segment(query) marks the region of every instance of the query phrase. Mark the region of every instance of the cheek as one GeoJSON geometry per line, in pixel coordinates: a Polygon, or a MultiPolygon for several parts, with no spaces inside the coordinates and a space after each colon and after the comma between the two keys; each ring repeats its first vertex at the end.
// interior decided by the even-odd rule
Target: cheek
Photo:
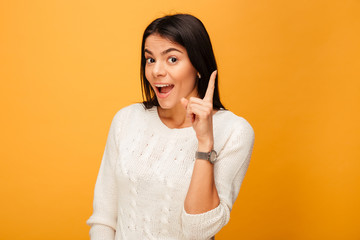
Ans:
{"type": "Polygon", "coordinates": [[[192,69],[188,69],[188,70],[183,72],[183,76],[182,76],[185,81],[186,78],[186,82],[183,83],[185,84],[189,87],[193,87],[196,83],[196,72],[191,68],[192,69]]]}
{"type": "Polygon", "coordinates": [[[150,69],[146,67],[145,68],[145,76],[148,82],[151,83],[153,79],[152,80],[152,75],[150,69]]]}
{"type": "Polygon", "coordinates": [[[192,65],[187,64],[182,66],[181,66],[174,71],[173,70],[173,74],[177,77],[176,78],[182,82],[185,80],[187,82],[184,84],[189,85],[193,84],[194,81],[195,83],[196,75],[196,71],[192,66],[192,65]]]}

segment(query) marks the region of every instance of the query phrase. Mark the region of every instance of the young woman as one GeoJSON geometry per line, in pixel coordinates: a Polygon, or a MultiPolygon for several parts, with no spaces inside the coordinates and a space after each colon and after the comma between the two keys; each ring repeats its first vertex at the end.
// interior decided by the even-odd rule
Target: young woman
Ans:
{"type": "Polygon", "coordinates": [[[144,102],[131,105],[118,111],[112,121],[95,189],[93,214],[87,222],[91,227],[90,231],[91,239],[207,239],[211,239],[229,221],[231,209],[236,199],[250,160],[254,139],[253,129],[245,119],[237,116],[224,108],[219,98],[217,66],[208,34],[200,20],[188,14],[177,14],[156,19],[146,29],[143,36],[141,54],[141,74],[144,102]]]}

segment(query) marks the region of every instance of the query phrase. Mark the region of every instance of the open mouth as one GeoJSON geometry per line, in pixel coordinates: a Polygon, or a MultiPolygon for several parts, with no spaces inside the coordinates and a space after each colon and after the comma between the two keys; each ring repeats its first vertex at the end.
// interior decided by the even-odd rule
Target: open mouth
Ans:
{"type": "Polygon", "coordinates": [[[156,84],[155,86],[160,96],[167,96],[168,92],[169,94],[170,92],[174,87],[174,85],[172,84],[156,84]]]}

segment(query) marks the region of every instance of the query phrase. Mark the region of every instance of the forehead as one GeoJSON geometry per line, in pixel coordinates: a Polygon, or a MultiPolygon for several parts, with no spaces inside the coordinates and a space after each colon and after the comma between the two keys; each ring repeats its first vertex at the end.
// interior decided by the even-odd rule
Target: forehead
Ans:
{"type": "Polygon", "coordinates": [[[167,38],[163,37],[158,34],[151,34],[146,38],[144,46],[146,50],[147,49],[153,51],[158,51],[156,50],[162,51],[171,48],[175,48],[183,52],[186,52],[186,49],[181,45],[175,42],[170,40],[167,38]]]}

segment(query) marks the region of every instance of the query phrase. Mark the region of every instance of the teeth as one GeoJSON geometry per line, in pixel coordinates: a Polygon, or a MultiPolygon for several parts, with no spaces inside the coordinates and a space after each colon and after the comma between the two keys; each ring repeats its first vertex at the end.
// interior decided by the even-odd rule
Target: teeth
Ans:
{"type": "Polygon", "coordinates": [[[171,84],[158,84],[154,86],[158,87],[164,87],[171,86],[171,84]]]}

